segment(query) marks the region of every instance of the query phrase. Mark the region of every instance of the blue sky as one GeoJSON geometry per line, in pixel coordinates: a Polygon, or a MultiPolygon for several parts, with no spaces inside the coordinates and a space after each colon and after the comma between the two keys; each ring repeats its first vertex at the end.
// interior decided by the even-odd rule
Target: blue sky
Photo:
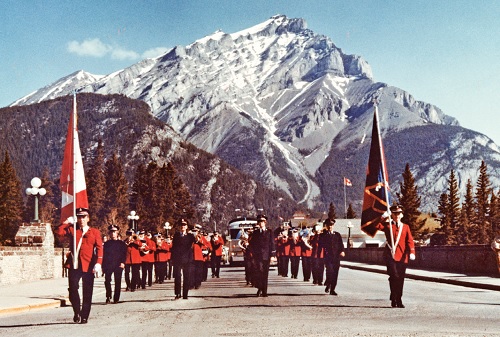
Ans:
{"type": "Polygon", "coordinates": [[[346,53],[361,55],[371,65],[375,80],[399,87],[411,93],[416,99],[437,105],[447,114],[457,118],[462,126],[484,133],[500,145],[498,96],[500,87],[500,1],[425,0],[368,0],[364,1],[348,0],[298,0],[241,0],[223,1],[195,0],[169,1],[165,0],[135,1],[118,0],[96,1],[47,0],[43,1],[1,0],[0,8],[0,107],[7,106],[15,100],[80,69],[96,74],[104,75],[126,67],[176,45],[186,45],[219,29],[231,33],[256,25],[277,14],[303,18],[314,32],[328,36],[346,53]]]}

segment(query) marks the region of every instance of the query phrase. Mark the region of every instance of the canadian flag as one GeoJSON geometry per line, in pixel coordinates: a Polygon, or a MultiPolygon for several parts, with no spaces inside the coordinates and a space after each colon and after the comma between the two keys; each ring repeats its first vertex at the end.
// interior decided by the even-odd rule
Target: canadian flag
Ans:
{"type": "Polygon", "coordinates": [[[88,202],[82,158],[80,148],[77,128],[76,99],[75,94],[73,104],[73,112],[71,115],[68,127],[67,135],[60,179],[60,188],[62,193],[61,214],[60,221],[63,222],[71,216],[75,216],[75,209],[81,207],[88,208],[88,202]]]}
{"type": "Polygon", "coordinates": [[[347,186],[352,186],[352,182],[348,178],[344,177],[344,185],[347,186]]]}

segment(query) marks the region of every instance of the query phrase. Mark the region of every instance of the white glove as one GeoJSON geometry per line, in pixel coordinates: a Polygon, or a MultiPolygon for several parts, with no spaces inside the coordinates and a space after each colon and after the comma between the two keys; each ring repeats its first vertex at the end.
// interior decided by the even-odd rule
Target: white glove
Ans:
{"type": "Polygon", "coordinates": [[[65,222],[66,223],[73,224],[75,223],[73,217],[71,216],[67,218],[65,222]]]}
{"type": "Polygon", "coordinates": [[[390,217],[391,213],[390,211],[387,211],[382,214],[382,218],[385,218],[386,219],[390,217]]]}
{"type": "Polygon", "coordinates": [[[102,269],[101,266],[101,264],[97,263],[96,263],[93,269],[93,272],[96,273],[100,273],[102,269]]]}
{"type": "Polygon", "coordinates": [[[416,256],[415,258],[415,254],[411,253],[409,257],[411,261],[412,259],[412,261],[415,260],[416,256]]]}

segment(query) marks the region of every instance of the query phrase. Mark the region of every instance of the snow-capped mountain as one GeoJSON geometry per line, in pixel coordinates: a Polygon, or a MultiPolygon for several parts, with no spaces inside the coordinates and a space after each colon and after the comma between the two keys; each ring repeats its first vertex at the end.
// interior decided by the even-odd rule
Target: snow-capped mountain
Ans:
{"type": "MultiPolygon", "coordinates": [[[[19,100],[13,104],[30,104],[69,93],[74,90],[104,94],[118,93],[147,102],[155,116],[164,121],[191,143],[218,156],[269,185],[282,189],[297,200],[311,207],[318,203],[343,203],[341,178],[348,175],[361,190],[363,184],[372,123],[373,99],[378,100],[383,138],[392,138],[393,144],[386,149],[389,172],[396,187],[406,162],[410,164],[420,188],[424,193],[423,206],[433,211],[439,194],[445,192],[444,181],[453,167],[457,172],[463,187],[468,177],[474,180],[482,158],[493,168],[493,182],[500,183],[500,149],[486,136],[458,127],[458,122],[433,105],[415,100],[408,92],[382,83],[374,82],[370,66],[361,56],[345,54],[327,37],[308,30],[304,19],[293,19],[279,15],[248,29],[230,34],[218,31],[187,46],[178,46],[157,58],[144,60],[126,69],[104,76],[97,76],[81,71],[68,76],[19,100]],[[407,134],[425,135],[431,125],[440,135],[437,145],[443,152],[432,152],[428,145],[436,139],[399,141],[407,134]],[[465,145],[470,149],[475,149],[476,156],[463,150],[465,145]]],[[[357,189],[349,198],[354,205],[361,201],[361,192],[357,189]]]]}

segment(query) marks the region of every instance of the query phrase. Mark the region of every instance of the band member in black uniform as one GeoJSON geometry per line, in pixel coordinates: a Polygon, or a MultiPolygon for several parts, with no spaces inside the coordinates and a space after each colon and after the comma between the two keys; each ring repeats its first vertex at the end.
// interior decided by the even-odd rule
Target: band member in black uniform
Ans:
{"type": "Polygon", "coordinates": [[[172,258],[174,279],[175,279],[174,283],[175,299],[179,299],[181,296],[181,292],[184,299],[188,299],[188,294],[191,280],[191,266],[193,263],[193,246],[195,242],[195,236],[187,231],[188,227],[187,219],[180,219],[178,223],[180,230],[174,234],[172,246],[172,258]],[[182,290],[181,287],[181,282],[182,284],[182,290]]]}
{"type": "Polygon", "coordinates": [[[258,289],[257,296],[267,297],[268,278],[270,261],[271,257],[275,253],[274,236],[272,231],[266,228],[267,218],[265,215],[257,215],[257,221],[259,228],[253,232],[252,236],[249,243],[249,246],[256,269],[255,274],[255,285],[258,289]]]}
{"type": "Polygon", "coordinates": [[[319,239],[318,255],[323,253],[326,272],[325,288],[325,292],[331,295],[338,295],[335,291],[340,267],[340,258],[345,256],[343,241],[340,233],[333,231],[333,227],[336,221],[332,219],[326,219],[324,222],[325,230],[320,234],[319,239]]]}
{"type": "Polygon", "coordinates": [[[116,225],[110,225],[108,228],[110,238],[104,243],[103,263],[102,268],[105,275],[106,303],[110,303],[112,295],[111,282],[111,277],[114,276],[114,289],[113,302],[118,304],[120,297],[121,285],[121,281],[127,254],[127,246],[125,242],[118,239],[119,229],[116,225]]]}

